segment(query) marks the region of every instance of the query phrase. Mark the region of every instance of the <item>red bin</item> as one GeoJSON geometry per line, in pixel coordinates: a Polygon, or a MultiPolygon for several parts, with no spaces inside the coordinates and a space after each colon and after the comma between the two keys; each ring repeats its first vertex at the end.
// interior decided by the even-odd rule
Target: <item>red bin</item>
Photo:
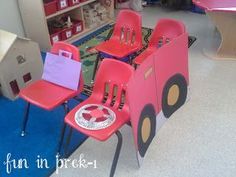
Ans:
{"type": "Polygon", "coordinates": [[[72,27],[68,28],[66,28],[62,30],[61,34],[61,38],[62,40],[66,40],[72,37],[73,34],[72,27]]]}
{"type": "Polygon", "coordinates": [[[46,17],[47,16],[57,12],[57,1],[55,0],[43,0],[45,13],[46,17]]]}
{"type": "Polygon", "coordinates": [[[56,42],[63,40],[61,38],[61,32],[59,31],[55,32],[51,34],[50,35],[50,40],[52,45],[56,42]]]}
{"type": "Polygon", "coordinates": [[[72,28],[73,32],[74,35],[79,33],[83,31],[83,24],[81,20],[73,20],[73,28],[72,26],[73,30],[72,28]]]}
{"type": "Polygon", "coordinates": [[[66,8],[69,7],[68,0],[57,0],[58,11],[59,10],[61,10],[66,8]]]}
{"type": "Polygon", "coordinates": [[[80,0],[69,0],[69,6],[73,6],[79,4],[80,2],[80,0]]]}

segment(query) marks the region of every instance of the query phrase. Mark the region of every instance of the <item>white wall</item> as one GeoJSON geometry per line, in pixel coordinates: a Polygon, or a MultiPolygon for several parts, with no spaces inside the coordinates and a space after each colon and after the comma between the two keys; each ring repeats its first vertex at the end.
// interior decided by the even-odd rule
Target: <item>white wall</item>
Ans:
{"type": "Polygon", "coordinates": [[[0,0],[0,29],[2,29],[16,34],[20,36],[24,36],[24,32],[21,18],[18,6],[17,0],[0,0]]]}

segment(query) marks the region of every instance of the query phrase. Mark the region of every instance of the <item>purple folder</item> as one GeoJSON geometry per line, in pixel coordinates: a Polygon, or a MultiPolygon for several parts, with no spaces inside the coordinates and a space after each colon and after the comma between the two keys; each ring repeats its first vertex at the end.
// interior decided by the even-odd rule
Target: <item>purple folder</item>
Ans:
{"type": "Polygon", "coordinates": [[[71,59],[72,54],[65,51],[59,51],[59,55],[56,55],[48,52],[46,56],[43,73],[42,78],[42,79],[50,82],[73,90],[77,90],[78,88],[80,78],[81,68],[81,63],[77,61],[71,59]]]}

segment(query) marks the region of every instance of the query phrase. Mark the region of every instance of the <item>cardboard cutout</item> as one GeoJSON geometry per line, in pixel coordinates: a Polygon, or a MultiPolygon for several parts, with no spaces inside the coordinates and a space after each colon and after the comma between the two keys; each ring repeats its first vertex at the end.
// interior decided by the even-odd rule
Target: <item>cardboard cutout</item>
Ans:
{"type": "Polygon", "coordinates": [[[133,76],[128,85],[128,98],[130,107],[131,121],[134,137],[137,154],[139,165],[141,165],[142,158],[143,158],[152,140],[155,135],[155,131],[156,113],[159,108],[157,101],[157,97],[156,92],[157,89],[156,84],[155,66],[153,62],[154,60],[153,56],[149,56],[135,72],[134,76],[133,76]]]}
{"type": "Polygon", "coordinates": [[[130,109],[131,121],[139,165],[140,165],[156,133],[166,121],[177,109],[183,105],[186,99],[187,95],[189,79],[188,72],[188,36],[185,32],[156,50],[150,55],[144,61],[137,69],[134,75],[131,79],[128,86],[128,97],[130,109]]]}

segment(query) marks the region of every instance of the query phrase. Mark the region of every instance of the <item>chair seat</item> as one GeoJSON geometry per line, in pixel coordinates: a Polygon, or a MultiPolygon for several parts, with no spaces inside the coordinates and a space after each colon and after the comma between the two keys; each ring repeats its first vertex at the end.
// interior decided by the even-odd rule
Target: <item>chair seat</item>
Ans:
{"type": "Polygon", "coordinates": [[[89,104],[99,104],[99,102],[95,100],[90,97],[79,105],[77,106],[68,113],[65,118],[65,122],[75,129],[82,133],[83,133],[88,136],[92,137],[100,141],[104,141],[108,139],[111,136],[125,124],[129,121],[129,114],[123,111],[119,111],[111,108],[111,107],[105,105],[105,106],[110,108],[116,115],[116,119],[115,119],[114,123],[107,127],[103,129],[95,130],[90,130],[83,128],[76,123],[75,119],[75,115],[78,110],[83,106],[89,104]]]}
{"type": "Polygon", "coordinates": [[[47,110],[51,110],[56,107],[60,105],[66,101],[67,100],[74,97],[75,96],[80,93],[80,91],[76,91],[65,88],[51,83],[43,80],[39,80],[22,89],[20,92],[19,96],[32,104],[33,104],[47,110]]]}
{"type": "Polygon", "coordinates": [[[138,65],[139,65],[150,55],[158,49],[156,48],[148,48],[138,56],[135,58],[133,62],[138,65]]]}
{"type": "Polygon", "coordinates": [[[124,43],[119,42],[121,41],[113,40],[112,39],[107,41],[106,41],[97,46],[96,45],[96,50],[99,50],[97,51],[102,52],[115,57],[118,58],[122,58],[127,56],[141,49],[143,47],[139,45],[128,45],[124,43]]]}

